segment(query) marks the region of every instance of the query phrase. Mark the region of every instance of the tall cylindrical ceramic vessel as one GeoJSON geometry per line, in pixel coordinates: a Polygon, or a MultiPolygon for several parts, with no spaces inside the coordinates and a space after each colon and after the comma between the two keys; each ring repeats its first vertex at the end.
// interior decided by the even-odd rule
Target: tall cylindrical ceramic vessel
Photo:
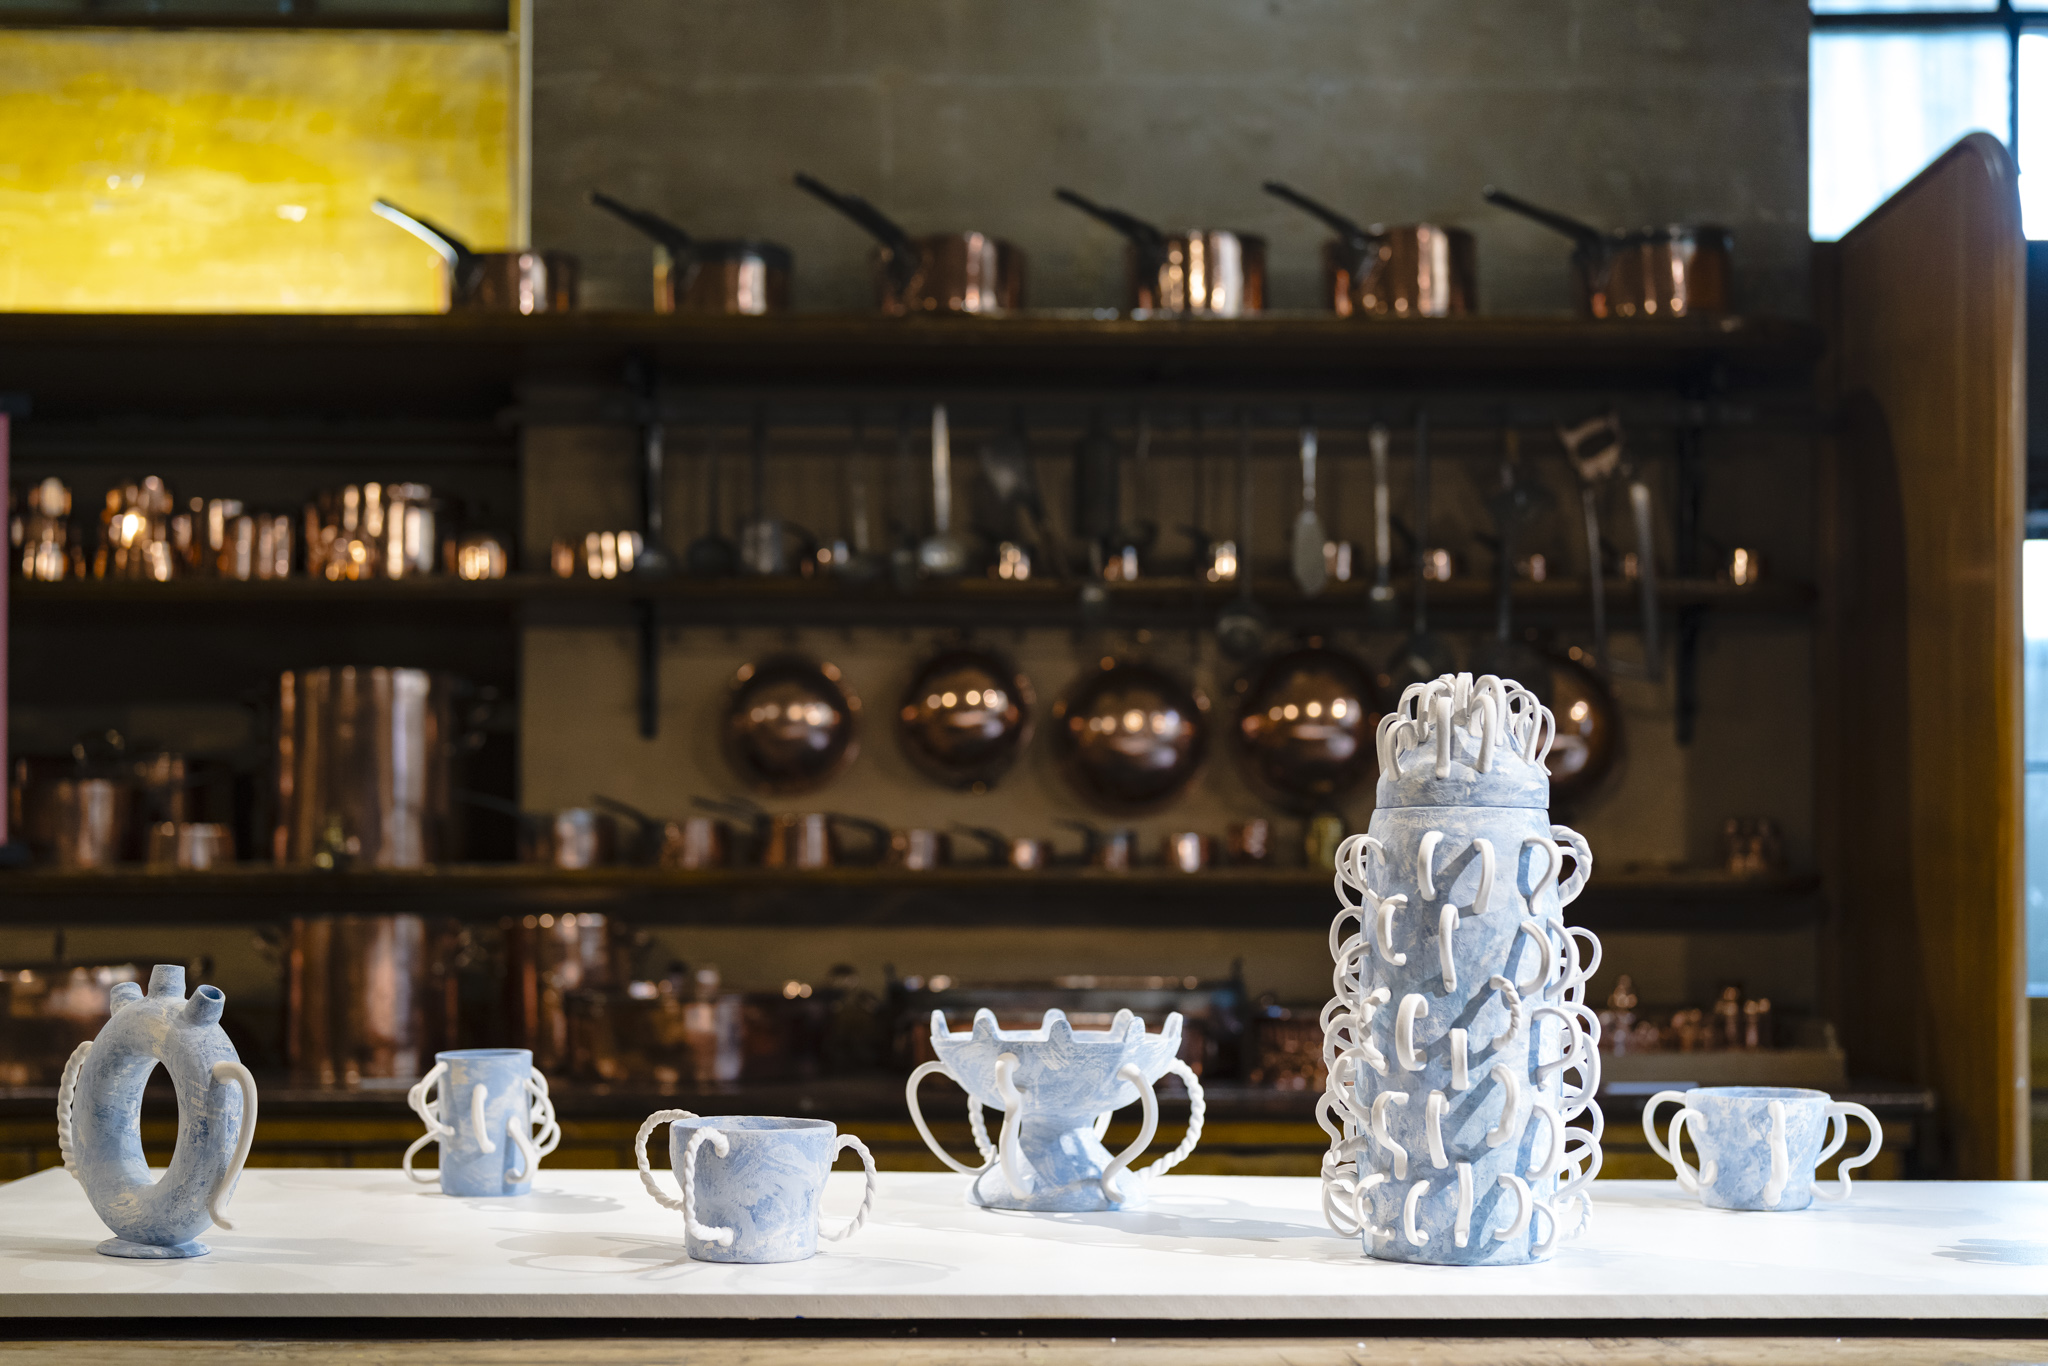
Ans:
{"type": "Polygon", "coordinates": [[[1592,856],[1580,835],[1549,822],[1547,757],[1555,720],[1524,687],[1492,676],[1449,675],[1410,687],[1377,732],[1381,775],[1368,833],[1348,839],[1339,852],[1336,888],[1342,907],[1331,929],[1337,993],[1323,1013],[1329,1081],[1317,1115],[1333,1141],[1323,1169],[1325,1216],[1338,1231],[1359,1234],[1372,1257],[1433,1264],[1502,1265],[1540,1261],[1583,1224],[1590,1205],[1584,1190],[1600,1165],[1598,1019],[1581,998],[1598,960],[1598,939],[1563,924],[1562,911],[1586,884],[1592,856]]]}
{"type": "Polygon", "coordinates": [[[437,1054],[435,1065],[409,1093],[407,1100],[429,1131],[408,1148],[402,1163],[408,1176],[423,1183],[436,1178],[412,1171],[414,1156],[429,1142],[439,1142],[439,1183],[444,1194],[463,1197],[514,1196],[528,1194],[540,1160],[558,1145],[560,1133],[544,1076],[534,1067],[529,1049],[459,1049],[437,1054]]]}

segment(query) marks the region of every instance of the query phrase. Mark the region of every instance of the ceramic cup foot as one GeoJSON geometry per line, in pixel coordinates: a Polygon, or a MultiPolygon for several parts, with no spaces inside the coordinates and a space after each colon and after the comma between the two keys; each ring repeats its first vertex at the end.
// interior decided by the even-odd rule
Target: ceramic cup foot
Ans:
{"type": "Polygon", "coordinates": [[[208,1245],[195,1239],[170,1246],[140,1243],[116,1237],[99,1244],[95,1251],[107,1256],[140,1259],[182,1259],[207,1255],[211,1250],[208,1245]]]}

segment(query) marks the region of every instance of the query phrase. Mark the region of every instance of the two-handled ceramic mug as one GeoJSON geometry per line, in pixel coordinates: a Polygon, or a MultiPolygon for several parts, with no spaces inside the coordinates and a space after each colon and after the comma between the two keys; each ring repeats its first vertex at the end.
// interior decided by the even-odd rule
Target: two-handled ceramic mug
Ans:
{"type": "Polygon", "coordinates": [[[1800,1088],[1744,1087],[1703,1087],[1659,1092],[1644,1107],[1643,1130],[1652,1149],[1673,1166],[1680,1187],[1710,1208],[1764,1211],[1794,1211],[1807,1208],[1815,1198],[1844,1199],[1850,1194],[1852,1170],[1873,1160],[1882,1146],[1882,1128],[1872,1112],[1860,1104],[1834,1101],[1826,1092],[1800,1088]],[[1818,1188],[1814,1172],[1845,1145],[1851,1116],[1864,1122],[1871,1134],[1865,1150],[1839,1165],[1840,1190],[1832,1193],[1818,1188]],[[1669,1121],[1668,1146],[1658,1136],[1656,1111],[1666,1100],[1681,1106],[1669,1121]],[[1686,1162],[1679,1146],[1688,1125],[1701,1162],[1697,1172],[1686,1162]]]}
{"type": "Polygon", "coordinates": [[[407,1176],[425,1185],[437,1176],[413,1172],[414,1156],[428,1143],[440,1144],[438,1178],[443,1194],[465,1197],[516,1196],[528,1193],[540,1162],[561,1140],[545,1076],[532,1065],[532,1052],[524,1049],[467,1049],[437,1053],[434,1067],[408,1092],[408,1103],[428,1128],[406,1151],[401,1164],[407,1176]]]}
{"type": "Polygon", "coordinates": [[[858,1137],[838,1134],[835,1124],[823,1120],[754,1116],[701,1117],[684,1110],[662,1110],[649,1116],[636,1135],[634,1150],[642,1184],[657,1202],[684,1215],[685,1245],[692,1260],[743,1263],[772,1263],[804,1260],[816,1254],[819,1237],[836,1242],[857,1233],[871,1213],[876,1195],[876,1169],[870,1152],[858,1137]],[[845,1227],[829,1232],[822,1229],[822,1194],[835,1159],[846,1149],[858,1153],[865,1172],[865,1190],[860,1207],[845,1227]],[[651,1170],[645,1147],[652,1131],[662,1123],[670,1123],[670,1164],[681,1191],[681,1200],[665,1194],[651,1170]]]}

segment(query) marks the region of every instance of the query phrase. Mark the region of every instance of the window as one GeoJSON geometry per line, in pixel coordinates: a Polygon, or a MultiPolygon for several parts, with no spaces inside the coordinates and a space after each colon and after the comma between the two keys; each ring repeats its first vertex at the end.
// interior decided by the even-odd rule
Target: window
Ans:
{"type": "Polygon", "coordinates": [[[1810,45],[1810,231],[1817,240],[1837,239],[1944,149],[1973,129],[1991,132],[2007,144],[2021,168],[2022,205],[2028,236],[2048,238],[2048,0],[1812,0],[1814,30],[1810,45]]]}

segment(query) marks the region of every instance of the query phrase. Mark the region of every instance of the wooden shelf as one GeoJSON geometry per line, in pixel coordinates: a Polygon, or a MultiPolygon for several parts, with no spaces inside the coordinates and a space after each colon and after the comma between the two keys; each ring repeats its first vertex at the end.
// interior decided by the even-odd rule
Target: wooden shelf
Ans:
{"type": "MultiPolygon", "coordinates": [[[[471,865],[416,872],[319,873],[250,865],[202,873],[16,871],[0,874],[0,926],[274,924],[303,915],[400,913],[491,921],[507,915],[597,913],[658,925],[897,927],[961,926],[1326,929],[1336,905],[1329,876],[1305,870],[1225,869],[1187,876],[1153,869],[1124,874],[1062,868],[1038,873],[959,868],[917,874],[891,869],[838,869],[810,874],[735,870],[696,873],[617,868],[578,872],[510,865],[471,865]]],[[[1812,924],[1818,879],[1805,873],[1741,879],[1716,872],[1619,872],[1598,874],[1566,918],[1599,929],[1712,931],[1799,928],[1812,924]]]]}
{"type": "Polygon", "coordinates": [[[889,319],[868,315],[788,315],[764,318],[697,318],[631,313],[580,313],[523,318],[482,315],[0,315],[0,377],[46,418],[171,417],[231,411],[245,418],[348,419],[498,415],[529,382],[618,385],[630,360],[649,362],[672,384],[773,389],[852,387],[873,391],[944,387],[974,391],[1163,389],[1199,393],[1418,391],[1494,387],[1668,388],[1722,377],[1734,382],[1802,383],[1820,356],[1823,333],[1808,322],[1770,317],[1593,323],[1561,318],[1480,318],[1387,323],[1308,315],[1225,321],[1160,321],[1035,314],[999,319],[889,319]]]}

